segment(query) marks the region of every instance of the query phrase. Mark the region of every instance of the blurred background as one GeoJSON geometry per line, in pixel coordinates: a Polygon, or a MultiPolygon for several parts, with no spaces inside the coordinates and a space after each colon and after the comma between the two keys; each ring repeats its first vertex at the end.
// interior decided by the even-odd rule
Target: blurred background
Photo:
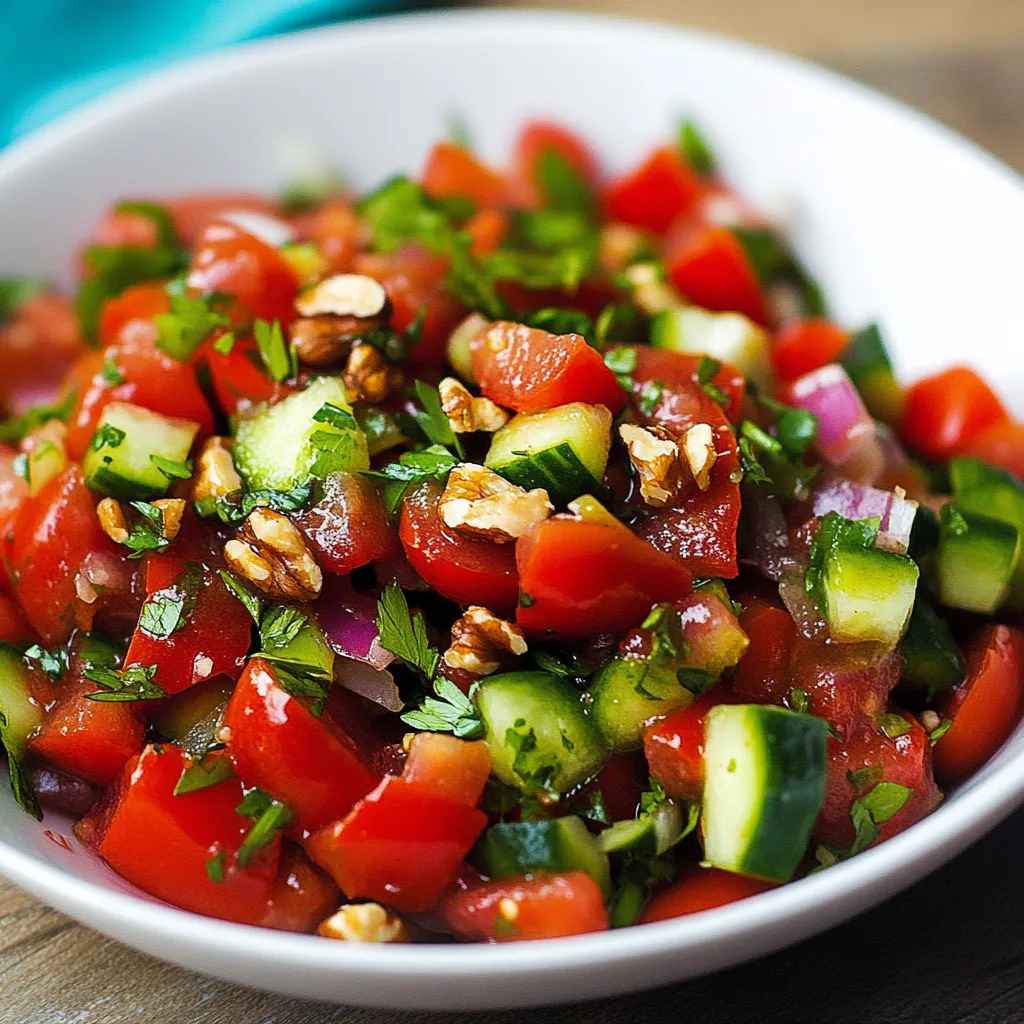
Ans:
{"type": "MultiPolygon", "coordinates": [[[[815,60],[871,84],[945,121],[1024,171],[1024,21],[1024,0],[731,0],[563,0],[552,2],[481,0],[473,6],[548,7],[655,19],[728,34],[815,60]]],[[[430,5],[400,0],[168,0],[0,0],[0,145],[103,90],[168,63],[238,41],[338,20],[430,5]]]]}

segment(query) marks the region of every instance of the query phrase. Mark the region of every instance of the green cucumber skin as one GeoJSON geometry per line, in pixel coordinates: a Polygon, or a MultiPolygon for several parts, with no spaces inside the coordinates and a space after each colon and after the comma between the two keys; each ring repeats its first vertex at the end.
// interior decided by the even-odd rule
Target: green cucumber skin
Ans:
{"type": "Polygon", "coordinates": [[[43,723],[43,713],[40,707],[32,700],[28,685],[28,671],[21,659],[12,649],[0,645],[0,711],[5,716],[4,739],[16,756],[22,755],[29,738],[35,729],[43,723]]]}
{"type": "Polygon", "coordinates": [[[596,774],[610,753],[601,734],[583,707],[579,694],[572,685],[555,675],[544,672],[514,672],[484,678],[473,688],[472,697],[485,727],[485,738],[491,753],[494,773],[500,780],[525,792],[536,792],[543,788],[522,777],[515,768],[516,750],[507,743],[509,730],[525,737],[533,729],[536,748],[525,757],[522,768],[531,773],[549,766],[553,769],[548,779],[549,787],[559,794],[567,792],[596,774]]]}
{"type": "Polygon", "coordinates": [[[496,824],[487,830],[481,840],[478,851],[483,872],[492,879],[501,879],[537,873],[562,873],[579,870],[591,875],[607,898],[612,890],[608,857],[598,846],[597,841],[578,817],[566,817],[558,819],[496,824]]]}
{"type": "Polygon", "coordinates": [[[827,560],[825,581],[826,617],[832,637],[841,641],[876,641],[894,646],[901,638],[911,615],[919,574],[917,564],[907,557],[875,548],[832,553],[827,560]]]}
{"type": "Polygon", "coordinates": [[[961,512],[968,525],[967,535],[958,536],[946,529],[941,529],[937,562],[940,596],[945,606],[982,614],[993,614],[1007,599],[1018,568],[1020,552],[1020,535],[1017,527],[999,519],[961,512]]]}
{"type": "Polygon", "coordinates": [[[555,505],[563,506],[583,494],[594,493],[601,485],[581,462],[571,445],[567,441],[558,445],[502,465],[489,467],[510,482],[528,490],[544,488],[555,505]]]}
{"type": "MultiPolygon", "coordinates": [[[[825,795],[827,722],[823,719],[763,705],[729,705],[713,708],[708,717],[705,747],[707,757],[714,720],[726,716],[742,720],[745,735],[755,738],[749,756],[759,759],[762,766],[759,814],[751,834],[737,842],[733,851],[712,849],[710,840],[706,838],[705,857],[716,867],[780,883],[791,880],[806,853],[813,826],[821,810],[825,795]]],[[[705,814],[707,822],[709,791],[705,789],[705,814]]]]}
{"type": "Polygon", "coordinates": [[[662,716],[687,706],[695,699],[694,695],[677,681],[673,672],[660,672],[643,659],[617,656],[603,666],[591,684],[591,716],[613,751],[622,752],[641,749],[644,723],[655,716],[662,716]],[[649,697],[638,691],[639,686],[655,697],[649,697]]]}
{"type": "Polygon", "coordinates": [[[964,660],[948,626],[929,603],[918,595],[907,630],[901,643],[900,651],[904,659],[904,667],[901,677],[901,684],[923,693],[930,699],[949,691],[963,681],[965,670],[964,660]]]}

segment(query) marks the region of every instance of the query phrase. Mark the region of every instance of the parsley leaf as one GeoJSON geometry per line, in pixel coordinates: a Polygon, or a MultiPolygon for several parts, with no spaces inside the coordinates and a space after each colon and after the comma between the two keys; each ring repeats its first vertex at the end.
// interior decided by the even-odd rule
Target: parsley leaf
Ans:
{"type": "Polygon", "coordinates": [[[512,773],[519,781],[520,786],[526,790],[558,796],[553,786],[553,781],[561,768],[561,763],[549,754],[539,752],[535,730],[528,726],[524,718],[517,718],[505,732],[504,744],[513,754],[511,769],[512,773]]]}
{"type": "Polygon", "coordinates": [[[776,232],[769,228],[732,227],[731,231],[740,243],[763,287],[769,289],[785,287],[795,292],[800,304],[803,316],[809,319],[828,316],[828,305],[822,290],[776,232]]]}
{"type": "Polygon", "coordinates": [[[718,360],[706,355],[702,355],[697,369],[697,380],[704,392],[717,403],[722,406],[729,404],[729,397],[718,385],[714,384],[713,379],[720,371],[723,364],[718,360]]]}
{"type": "Polygon", "coordinates": [[[883,777],[883,770],[881,765],[869,765],[862,768],[847,771],[847,778],[851,785],[858,794],[863,794],[881,782],[883,777]]]}
{"type": "Polygon", "coordinates": [[[519,318],[520,322],[532,327],[545,330],[555,335],[578,334],[589,341],[595,334],[595,327],[591,318],[583,311],[570,308],[542,307],[529,313],[521,314],[519,318]]]}
{"type": "Polygon", "coordinates": [[[223,884],[225,878],[226,852],[221,849],[215,856],[206,862],[206,873],[209,880],[218,884],[223,884]]]}
{"type": "Polygon", "coordinates": [[[401,715],[401,720],[417,729],[434,732],[451,732],[457,737],[465,739],[476,739],[483,735],[483,725],[470,701],[454,683],[440,676],[433,680],[433,691],[437,698],[426,696],[418,707],[401,715]]]}
{"type": "Polygon", "coordinates": [[[116,363],[116,354],[114,350],[108,350],[106,354],[101,372],[101,375],[105,383],[111,388],[115,388],[124,382],[125,378],[116,363]]]}
{"type": "Polygon", "coordinates": [[[378,599],[377,624],[381,646],[403,659],[405,663],[419,672],[429,681],[434,678],[440,656],[438,651],[430,645],[427,635],[425,621],[421,612],[411,614],[405,594],[397,584],[392,583],[385,587],[378,599]]]}
{"type": "Polygon", "coordinates": [[[602,791],[597,788],[593,788],[583,798],[572,805],[571,811],[585,820],[607,825],[611,823],[612,819],[605,804],[602,791]]]}
{"type": "Polygon", "coordinates": [[[173,791],[173,795],[178,796],[202,790],[234,777],[234,771],[231,760],[222,754],[207,754],[194,761],[184,769],[173,791]]]}
{"type": "Polygon", "coordinates": [[[273,324],[261,319],[255,319],[253,326],[253,336],[263,362],[273,380],[277,382],[285,381],[297,373],[297,365],[294,347],[286,345],[280,322],[275,320],[273,324]]]}
{"type": "Polygon", "coordinates": [[[809,494],[809,483],[818,473],[817,467],[805,467],[798,461],[788,456],[780,441],[767,433],[748,419],[740,425],[738,446],[745,479],[749,482],[767,483],[779,497],[789,500],[804,500],[809,494]]]}
{"type": "Polygon", "coordinates": [[[587,215],[592,214],[596,206],[596,199],[590,184],[556,147],[548,146],[541,150],[536,159],[534,172],[544,205],[550,209],[580,213],[587,215]]]}
{"type": "Polygon", "coordinates": [[[171,312],[159,314],[154,318],[159,334],[157,346],[177,360],[184,362],[190,358],[209,334],[216,328],[230,326],[230,320],[227,315],[214,309],[214,304],[219,302],[220,297],[215,293],[207,296],[193,297],[182,294],[170,294],[171,312]]]}
{"type": "Polygon", "coordinates": [[[219,570],[218,574],[229,591],[241,602],[257,625],[260,623],[263,604],[262,599],[251,591],[232,574],[226,570],[219,570]]]}
{"type": "Polygon", "coordinates": [[[192,476],[193,466],[191,459],[183,462],[169,459],[160,455],[152,454],[150,458],[151,463],[170,481],[178,479],[188,479],[192,476]]]}
{"type": "Polygon", "coordinates": [[[146,666],[135,664],[120,670],[96,665],[92,665],[83,672],[83,678],[95,683],[100,687],[101,691],[83,695],[88,699],[100,702],[123,702],[162,699],[168,696],[167,692],[153,681],[157,670],[156,664],[146,666]]]}
{"type": "Polygon", "coordinates": [[[680,125],[678,141],[679,147],[691,167],[702,177],[709,177],[715,173],[715,160],[712,152],[702,133],[691,120],[686,120],[680,125]]]}
{"type": "Polygon", "coordinates": [[[942,738],[952,725],[952,719],[944,719],[929,735],[929,742],[932,747],[942,738]]]}
{"type": "Polygon", "coordinates": [[[215,516],[227,525],[234,525],[241,522],[248,517],[255,508],[262,507],[284,512],[292,512],[302,510],[309,502],[312,491],[310,485],[305,484],[287,491],[260,490],[243,494],[239,492],[222,497],[207,498],[195,503],[196,513],[202,518],[209,518],[215,516]]]}
{"type": "Polygon", "coordinates": [[[50,677],[58,681],[62,679],[68,670],[70,661],[69,654],[66,648],[60,647],[48,652],[39,645],[34,645],[25,650],[23,657],[27,660],[37,662],[39,668],[50,677]]]}
{"type": "Polygon", "coordinates": [[[90,449],[97,452],[106,447],[113,449],[121,446],[127,436],[125,431],[106,422],[98,428],[93,437],[90,444],[90,449]]]}
{"type": "Polygon", "coordinates": [[[912,723],[904,717],[898,714],[891,712],[881,714],[879,721],[879,725],[883,732],[890,738],[894,739],[911,731],[913,727],[912,723]]]}
{"type": "Polygon", "coordinates": [[[418,379],[415,383],[415,393],[422,409],[415,412],[415,420],[428,439],[435,444],[454,450],[461,458],[465,458],[460,439],[453,431],[447,416],[442,409],[438,389],[418,379]]]}
{"type": "MultiPolygon", "coordinates": [[[[878,826],[889,820],[903,808],[912,793],[910,788],[894,783],[882,781],[877,783],[853,803],[850,810],[850,816],[855,832],[854,843],[848,848],[835,847],[829,844],[821,844],[816,852],[821,867],[827,867],[861,853],[876,842],[880,834],[878,826]]],[[[876,766],[868,766],[863,777],[851,772],[858,780],[850,779],[852,785],[858,789],[858,782],[867,784],[874,775],[876,766]]]]}
{"type": "Polygon", "coordinates": [[[224,355],[228,355],[233,351],[236,340],[233,333],[229,332],[223,334],[216,339],[213,344],[213,349],[220,354],[224,355]]]}
{"type": "Polygon", "coordinates": [[[245,796],[241,804],[236,807],[236,812],[243,816],[252,818],[254,823],[246,835],[236,854],[236,860],[243,867],[247,866],[253,854],[272,843],[278,831],[289,828],[294,822],[294,814],[286,804],[275,799],[261,789],[252,789],[245,796]]]}
{"type": "Polygon", "coordinates": [[[168,639],[187,625],[200,581],[200,574],[198,570],[188,570],[180,581],[171,587],[149,594],[141,609],[139,625],[143,632],[155,639],[164,640],[168,639]]]}
{"type": "Polygon", "coordinates": [[[5,277],[0,279],[0,324],[16,316],[21,306],[32,297],[48,289],[49,285],[44,279],[33,277],[5,277]]]}
{"type": "Polygon", "coordinates": [[[54,419],[67,422],[73,410],[77,396],[77,390],[72,386],[58,404],[33,406],[17,418],[0,421],[0,442],[16,442],[35,429],[54,419]]]}
{"type": "Polygon", "coordinates": [[[394,462],[388,464],[380,471],[365,471],[363,475],[383,482],[383,494],[388,513],[394,515],[410,485],[428,479],[434,479],[443,482],[459,461],[448,450],[440,445],[433,445],[419,451],[405,452],[394,462]]]}
{"type": "Polygon", "coordinates": [[[355,441],[358,436],[358,424],[353,414],[330,403],[324,403],[313,416],[313,421],[331,429],[317,429],[310,435],[309,442],[316,455],[309,469],[310,475],[317,479],[324,479],[348,467],[351,463],[355,441]]]}
{"type": "Polygon", "coordinates": [[[171,543],[164,535],[164,513],[159,506],[144,501],[131,501],[130,506],[140,513],[140,518],[129,526],[127,537],[121,543],[132,551],[128,558],[140,558],[145,552],[163,550],[171,543]]]}
{"type": "Polygon", "coordinates": [[[621,386],[628,392],[632,392],[633,382],[631,375],[637,368],[637,355],[634,349],[627,347],[622,347],[604,352],[604,362],[607,368],[613,372],[621,386]]]}
{"type": "Polygon", "coordinates": [[[284,648],[294,641],[308,621],[308,616],[294,607],[281,605],[270,607],[261,618],[259,625],[262,649],[266,652],[284,648]]]}
{"type": "Polygon", "coordinates": [[[659,381],[646,381],[642,386],[637,401],[637,405],[643,415],[647,417],[653,416],[657,409],[662,397],[665,385],[659,381]]]}

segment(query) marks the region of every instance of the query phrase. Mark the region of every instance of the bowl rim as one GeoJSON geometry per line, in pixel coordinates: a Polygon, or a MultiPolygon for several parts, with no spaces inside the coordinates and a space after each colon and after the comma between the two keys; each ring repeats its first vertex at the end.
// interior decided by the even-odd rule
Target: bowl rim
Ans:
{"type": "MultiPolygon", "coordinates": [[[[548,973],[600,965],[733,939],[810,915],[821,919],[801,934],[826,928],[846,914],[822,913],[888,877],[896,883],[891,890],[871,893],[870,902],[876,903],[916,880],[915,865],[927,863],[929,872],[965,848],[1024,801],[1024,749],[971,785],[969,796],[941,806],[905,832],[839,865],[745,900],[688,917],[642,926],[549,941],[488,944],[379,946],[325,941],[319,937],[270,930],[206,917],[89,881],[0,840],[0,874],[66,913],[102,929],[116,921],[142,918],[154,934],[195,947],[229,947],[237,954],[291,967],[356,970],[381,978],[400,972],[410,977],[433,977],[441,970],[454,979],[505,973],[548,973]]],[[[462,30],[499,29],[504,25],[521,30],[626,35],[637,45],[663,43],[668,36],[771,69],[798,75],[809,84],[872,106],[904,126],[946,143],[948,155],[981,167],[1022,192],[1022,179],[1001,161],[939,122],[854,80],[804,60],[710,32],[631,18],[515,8],[394,15],[312,29],[232,46],[181,63],[122,86],[63,115],[0,152],[0,192],[7,179],[67,142],[184,87],[192,88],[223,75],[312,52],[386,42],[406,34],[429,46],[433,38],[462,30]]]]}

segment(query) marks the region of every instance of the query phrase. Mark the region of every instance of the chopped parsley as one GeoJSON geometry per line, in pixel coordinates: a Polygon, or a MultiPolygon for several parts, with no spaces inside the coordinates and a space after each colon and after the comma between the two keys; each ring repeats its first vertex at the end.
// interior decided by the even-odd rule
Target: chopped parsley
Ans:
{"type": "Polygon", "coordinates": [[[458,460],[444,447],[436,444],[418,451],[405,452],[395,461],[388,464],[380,471],[367,471],[363,475],[383,482],[381,490],[389,514],[394,515],[400,506],[404,496],[411,485],[431,478],[443,483],[452,469],[458,464],[458,460]]]}
{"type": "Polygon", "coordinates": [[[678,145],[690,166],[702,177],[711,177],[715,171],[715,161],[713,153],[705,138],[693,121],[685,120],[679,128],[678,145]]]}
{"type": "Polygon", "coordinates": [[[297,358],[293,347],[286,344],[280,322],[275,320],[271,323],[261,319],[255,319],[253,326],[253,335],[260,356],[271,378],[276,382],[282,382],[296,375],[297,371],[297,358]]]}
{"type": "Polygon", "coordinates": [[[398,656],[409,666],[417,671],[428,681],[434,678],[440,657],[438,650],[431,646],[427,635],[425,619],[420,611],[411,614],[404,592],[397,584],[392,583],[385,587],[378,599],[377,624],[381,646],[398,656]]]}
{"type": "Polygon", "coordinates": [[[214,329],[230,326],[230,317],[214,307],[222,304],[221,297],[216,293],[211,295],[192,297],[182,294],[170,294],[171,312],[157,315],[154,319],[159,333],[157,346],[179,361],[187,361],[214,329]]]}
{"type": "Polygon", "coordinates": [[[69,669],[70,661],[68,650],[63,647],[59,647],[52,651],[47,651],[39,645],[34,645],[25,650],[23,657],[30,662],[35,662],[42,671],[55,680],[60,681],[69,669]]]}
{"type": "Polygon", "coordinates": [[[108,350],[105,357],[101,373],[102,378],[109,387],[114,388],[125,382],[125,377],[118,367],[116,361],[116,353],[112,350],[108,350]]]}
{"type": "Polygon", "coordinates": [[[115,449],[121,446],[127,436],[125,431],[106,422],[98,428],[94,435],[90,444],[91,450],[97,452],[105,448],[115,449]]]}
{"type": "Polygon", "coordinates": [[[913,727],[912,723],[906,718],[898,714],[892,712],[882,713],[879,719],[879,725],[883,732],[890,738],[894,739],[911,731],[913,727]]]}
{"type": "Polygon", "coordinates": [[[7,443],[20,441],[24,436],[48,422],[55,419],[66,423],[74,408],[77,397],[77,390],[72,386],[58,404],[33,406],[20,416],[12,419],[0,421],[0,442],[7,443]]]}
{"type": "Polygon", "coordinates": [[[809,495],[809,485],[819,471],[817,467],[806,467],[802,465],[802,460],[787,452],[778,438],[773,437],[748,419],[740,425],[738,444],[741,465],[745,480],[752,483],[765,483],[779,498],[803,500],[809,495]]]}
{"type": "Polygon", "coordinates": [[[272,843],[279,831],[289,828],[294,822],[294,814],[286,804],[275,799],[261,789],[251,789],[236,808],[238,814],[253,819],[253,824],[235,855],[239,865],[246,867],[254,854],[272,843]]]}
{"type": "Polygon", "coordinates": [[[471,702],[453,682],[439,675],[433,681],[433,692],[437,697],[425,696],[419,706],[401,715],[401,720],[416,729],[432,732],[449,732],[461,739],[478,739],[483,735],[484,727],[471,702]]]}
{"type": "Polygon", "coordinates": [[[548,146],[541,150],[535,162],[534,172],[544,205],[549,209],[591,215],[596,207],[596,198],[590,184],[556,147],[548,146]]]}
{"type": "Polygon", "coordinates": [[[713,379],[720,371],[723,365],[720,361],[706,355],[702,355],[697,370],[697,380],[703,391],[718,404],[723,406],[729,404],[729,397],[719,386],[714,383],[713,379]]]}
{"type": "Polygon", "coordinates": [[[225,879],[226,853],[224,850],[220,850],[215,856],[206,862],[206,873],[209,880],[218,884],[223,884],[225,879]]]}
{"type": "Polygon", "coordinates": [[[637,355],[634,349],[627,347],[608,350],[604,355],[604,364],[615,374],[616,378],[625,391],[632,392],[633,382],[631,375],[637,368],[637,355]]]}
{"type": "Polygon", "coordinates": [[[465,458],[461,442],[453,430],[447,416],[442,408],[438,389],[418,379],[415,383],[415,393],[421,407],[414,413],[415,421],[431,443],[454,450],[460,458],[465,458]]]}
{"type": "Polygon", "coordinates": [[[301,510],[307,506],[311,497],[311,487],[307,483],[287,491],[263,490],[245,493],[237,492],[230,495],[214,498],[205,498],[195,504],[196,513],[202,518],[209,518],[215,516],[222,522],[228,525],[235,525],[245,520],[255,508],[261,507],[287,513],[301,510]]]}
{"type": "Polygon", "coordinates": [[[151,463],[170,481],[181,479],[189,479],[193,472],[193,465],[191,460],[181,461],[175,461],[159,455],[153,454],[149,456],[151,463]]]}
{"type": "Polygon", "coordinates": [[[207,754],[194,761],[184,769],[173,791],[174,797],[203,790],[234,777],[234,771],[231,760],[221,754],[207,754]]]}
{"type": "MultiPolygon", "coordinates": [[[[910,788],[894,783],[881,781],[862,794],[851,806],[850,816],[855,832],[854,843],[848,848],[835,847],[829,844],[821,844],[817,850],[817,858],[823,868],[861,853],[875,843],[881,834],[878,826],[889,820],[903,808],[912,793],[910,788]]],[[[857,782],[868,782],[870,778],[866,775],[857,782]]],[[[858,788],[851,778],[851,784],[858,788]]]]}
{"type": "Polygon", "coordinates": [[[100,702],[125,702],[162,699],[168,696],[167,692],[153,681],[157,671],[157,665],[146,665],[134,664],[120,670],[93,664],[83,672],[83,678],[98,685],[101,689],[97,692],[83,695],[88,699],[100,702]]]}

